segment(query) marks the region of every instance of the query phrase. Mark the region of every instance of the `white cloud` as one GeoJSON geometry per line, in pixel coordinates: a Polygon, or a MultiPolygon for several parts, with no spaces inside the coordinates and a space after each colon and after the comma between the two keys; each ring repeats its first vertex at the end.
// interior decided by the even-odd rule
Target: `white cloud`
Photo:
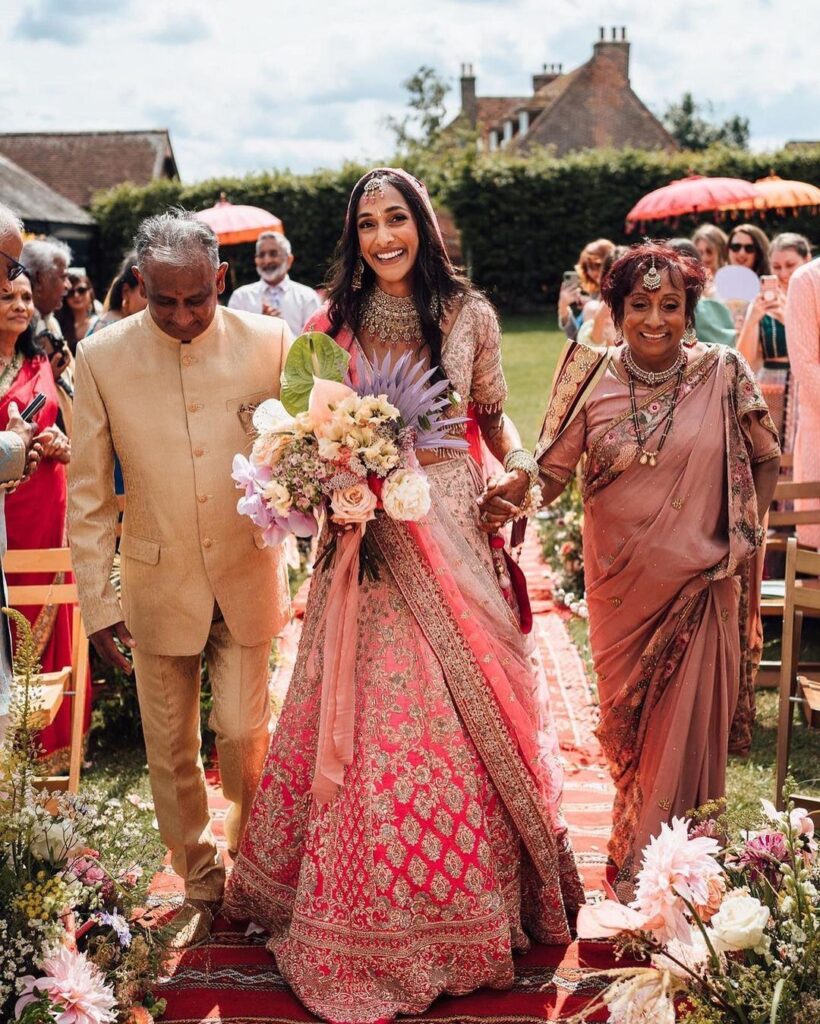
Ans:
{"type": "Polygon", "coordinates": [[[820,4],[802,5],[797,32],[788,27],[788,4],[757,0],[691,0],[685,5],[588,0],[583,6],[569,0],[437,0],[420,0],[412,5],[310,0],[287,6],[250,0],[214,0],[208,5],[178,0],[171,15],[162,0],[144,0],[138,9],[113,0],[31,0],[16,21],[7,18],[1,28],[0,113],[6,130],[170,127],[180,170],[186,180],[277,166],[303,170],[389,154],[392,138],[383,123],[386,115],[404,113],[403,81],[425,62],[451,81],[450,111],[457,112],[459,63],[470,60],[476,68],[479,94],[525,94],[532,74],[544,61],[563,61],[566,71],[589,58],[600,25],[626,25],[631,43],[631,82],[642,99],[657,112],[689,90],[699,101],[712,100],[718,117],[739,113],[750,118],[754,145],[762,138],[776,146],[789,137],[820,138],[820,92],[814,51],[820,32],[820,4]],[[8,102],[12,89],[23,84],[25,102],[8,102]]]}

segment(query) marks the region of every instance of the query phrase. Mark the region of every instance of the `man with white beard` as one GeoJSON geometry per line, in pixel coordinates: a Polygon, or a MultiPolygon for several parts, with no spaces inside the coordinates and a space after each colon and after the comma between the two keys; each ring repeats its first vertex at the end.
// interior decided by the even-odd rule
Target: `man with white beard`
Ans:
{"type": "Polygon", "coordinates": [[[280,317],[286,321],[294,336],[301,334],[305,323],[321,305],[319,297],[313,289],[290,279],[288,272],[294,261],[291,244],[283,234],[269,231],[261,234],[256,243],[255,262],[260,281],[235,289],[227,305],[232,309],[280,317]]]}

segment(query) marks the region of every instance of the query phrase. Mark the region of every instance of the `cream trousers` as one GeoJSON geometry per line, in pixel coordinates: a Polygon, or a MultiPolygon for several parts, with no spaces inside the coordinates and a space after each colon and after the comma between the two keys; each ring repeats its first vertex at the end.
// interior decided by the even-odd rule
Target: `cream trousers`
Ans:
{"type": "MultiPolygon", "coordinates": [[[[219,901],[224,888],[225,868],[211,831],[201,750],[200,719],[200,656],[165,656],[142,653],[137,646],[132,653],[153,798],[160,834],[170,851],[173,869],[185,880],[186,897],[219,901]]],[[[214,705],[208,722],[215,733],[223,793],[232,804],[224,821],[228,849],[237,850],[268,748],[270,711],[268,689],[270,642],[252,647],[239,646],[232,637],[221,618],[212,624],[205,650],[214,705]]]]}

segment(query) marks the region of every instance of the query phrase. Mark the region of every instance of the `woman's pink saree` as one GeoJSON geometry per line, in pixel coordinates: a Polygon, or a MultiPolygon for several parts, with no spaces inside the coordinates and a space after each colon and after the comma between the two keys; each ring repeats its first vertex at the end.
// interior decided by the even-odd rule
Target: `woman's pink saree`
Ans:
{"type": "MultiPolygon", "coordinates": [[[[355,645],[355,688],[352,760],[333,799],[325,804],[311,797],[321,719],[325,608],[335,569],[317,570],[312,582],[296,666],[226,896],[226,912],[266,925],[281,974],[308,1008],[328,1020],[365,1022],[424,1010],[440,992],[464,993],[480,986],[507,988],[513,980],[512,951],[529,945],[525,929],[542,943],[569,942],[568,921],[584,897],[559,809],[562,773],[543,672],[533,640],[524,636],[497,582],[487,538],[478,528],[475,502],[483,481],[469,454],[426,467],[432,490],[432,510],[422,523],[400,524],[382,516],[367,526],[380,554],[380,578],[359,584],[355,645]]],[[[354,345],[350,334],[337,337],[340,344],[354,345]]]]}
{"type": "MultiPolygon", "coordinates": [[[[749,651],[740,645],[747,610],[741,605],[742,577],[759,541],[752,463],[778,454],[776,434],[749,367],[733,350],[711,346],[691,360],[683,381],[671,431],[655,467],[640,464],[627,386],[610,363],[572,420],[559,425],[560,411],[550,419],[557,434],[543,436],[537,455],[546,474],[565,481],[583,453],[584,557],[591,644],[598,678],[601,712],[598,736],[609,761],[616,786],[614,826],[609,848],[628,890],[642,850],[661,823],[724,794],[726,761],[734,722],[734,745],[748,747],[753,713],[749,651]]],[[[637,392],[642,433],[656,440],[674,391],[674,382],[656,390],[637,392]]],[[[572,394],[565,371],[563,395],[572,394]]],[[[562,380],[554,391],[561,405],[562,380]]]]}

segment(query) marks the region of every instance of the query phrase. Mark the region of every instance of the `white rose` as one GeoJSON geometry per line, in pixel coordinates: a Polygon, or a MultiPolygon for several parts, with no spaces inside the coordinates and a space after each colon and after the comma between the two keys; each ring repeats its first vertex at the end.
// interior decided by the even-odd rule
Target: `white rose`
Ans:
{"type": "Polygon", "coordinates": [[[402,521],[418,521],[426,515],[430,508],[430,489],[429,482],[425,474],[412,470],[405,470],[394,471],[385,481],[381,496],[384,509],[391,518],[402,521]]]}
{"type": "Polygon", "coordinates": [[[375,518],[375,510],[377,503],[377,497],[365,482],[345,488],[334,490],[331,497],[331,507],[334,521],[343,525],[358,523],[364,523],[375,518]]]}
{"type": "Polygon", "coordinates": [[[32,856],[39,860],[60,861],[71,856],[82,844],[75,831],[75,824],[65,819],[55,818],[41,824],[40,829],[33,834],[29,849],[32,856]]]}
{"type": "Polygon", "coordinates": [[[720,908],[711,921],[710,937],[716,951],[739,951],[747,949],[763,950],[764,945],[764,932],[770,916],[769,910],[756,898],[741,890],[732,890],[725,896],[720,908]]]}
{"type": "Polygon", "coordinates": [[[265,485],[263,492],[263,496],[278,516],[285,517],[289,514],[292,503],[291,495],[286,487],[276,480],[272,480],[265,485]]]}

